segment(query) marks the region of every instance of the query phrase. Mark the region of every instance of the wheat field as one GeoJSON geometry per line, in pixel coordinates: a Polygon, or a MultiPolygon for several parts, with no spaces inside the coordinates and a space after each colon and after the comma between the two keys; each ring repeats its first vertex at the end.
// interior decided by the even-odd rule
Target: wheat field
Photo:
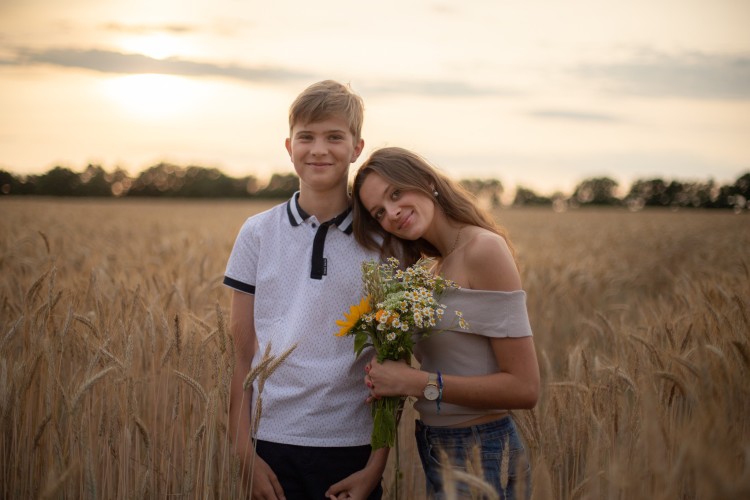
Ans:
{"type": "MultiPolygon", "coordinates": [[[[0,498],[241,498],[242,482],[226,441],[229,376],[233,365],[231,340],[226,329],[229,293],[220,282],[235,235],[246,217],[272,205],[253,202],[33,199],[0,199],[0,423],[0,498]]],[[[543,380],[541,400],[534,410],[513,412],[531,454],[534,499],[705,499],[748,498],[750,490],[750,221],[747,214],[698,211],[581,210],[559,213],[541,209],[513,209],[496,212],[517,248],[543,380]]],[[[393,451],[385,478],[386,498],[422,498],[424,481],[412,443],[413,411],[407,407],[401,425],[397,475],[393,451]]]]}

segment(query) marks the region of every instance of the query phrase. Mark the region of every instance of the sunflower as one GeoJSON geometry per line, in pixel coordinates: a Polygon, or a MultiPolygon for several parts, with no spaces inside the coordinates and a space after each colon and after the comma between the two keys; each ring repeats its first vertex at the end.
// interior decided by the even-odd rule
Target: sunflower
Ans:
{"type": "Polygon", "coordinates": [[[371,311],[369,296],[363,298],[359,304],[351,305],[349,313],[344,313],[345,319],[343,320],[337,320],[336,323],[340,328],[339,333],[335,336],[344,336],[349,333],[352,328],[356,325],[360,318],[371,311]]]}

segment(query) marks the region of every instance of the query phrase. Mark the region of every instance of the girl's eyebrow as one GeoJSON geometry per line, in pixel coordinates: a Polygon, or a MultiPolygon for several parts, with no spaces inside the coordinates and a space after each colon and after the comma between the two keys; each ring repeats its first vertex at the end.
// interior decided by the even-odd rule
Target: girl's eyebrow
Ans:
{"type": "MultiPolygon", "coordinates": [[[[383,197],[386,197],[390,189],[391,191],[392,186],[389,184],[388,183],[383,191],[383,197]]],[[[372,208],[373,209],[368,210],[371,215],[373,215],[373,212],[380,208],[380,205],[377,205],[372,208]]]]}

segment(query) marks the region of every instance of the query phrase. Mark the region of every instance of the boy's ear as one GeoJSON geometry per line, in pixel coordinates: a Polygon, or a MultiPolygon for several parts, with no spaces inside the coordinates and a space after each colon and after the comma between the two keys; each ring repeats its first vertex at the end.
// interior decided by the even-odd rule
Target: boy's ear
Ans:
{"type": "Polygon", "coordinates": [[[291,138],[286,138],[285,142],[285,146],[291,160],[292,155],[291,142],[291,138]]]}
{"type": "Polygon", "coordinates": [[[358,158],[363,150],[364,146],[364,141],[361,137],[358,142],[355,145],[353,154],[351,159],[351,163],[354,163],[358,158]]]}

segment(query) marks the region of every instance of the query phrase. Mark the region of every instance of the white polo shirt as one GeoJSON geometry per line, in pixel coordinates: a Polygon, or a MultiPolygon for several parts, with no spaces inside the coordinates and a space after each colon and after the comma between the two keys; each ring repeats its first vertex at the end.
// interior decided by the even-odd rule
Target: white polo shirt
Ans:
{"type": "MultiPolygon", "coordinates": [[[[372,426],[370,407],[364,403],[368,393],[363,383],[364,366],[370,357],[367,352],[355,361],[352,337],[335,337],[338,330],[336,323],[362,296],[361,264],[364,260],[377,259],[377,254],[361,247],[352,236],[352,215],[350,209],[333,219],[322,224],[313,216],[306,214],[298,204],[298,192],[289,201],[247,219],[239,232],[226,268],[224,284],[234,289],[254,295],[255,327],[260,348],[253,361],[254,366],[259,362],[268,343],[272,345],[272,354],[280,355],[296,342],[299,346],[276,370],[265,383],[262,395],[262,414],[256,438],[273,442],[305,446],[357,446],[369,443],[372,426]]],[[[253,393],[253,408],[257,405],[257,380],[253,393]]]]}

